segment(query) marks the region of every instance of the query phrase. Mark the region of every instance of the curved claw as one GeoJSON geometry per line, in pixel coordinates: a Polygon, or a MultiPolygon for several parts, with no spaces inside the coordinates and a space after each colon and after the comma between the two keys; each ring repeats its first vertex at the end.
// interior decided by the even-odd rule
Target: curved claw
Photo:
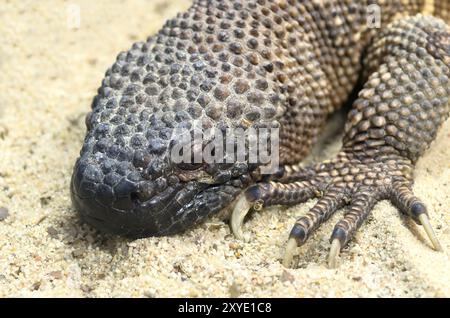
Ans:
{"type": "Polygon", "coordinates": [[[244,234],[242,229],[245,216],[247,215],[251,207],[251,205],[243,193],[239,198],[236,204],[232,213],[230,223],[232,231],[236,238],[248,242],[250,239],[249,234],[244,234]]]}
{"type": "Polygon", "coordinates": [[[282,262],[283,266],[287,268],[291,267],[293,258],[295,251],[298,246],[297,242],[295,238],[290,238],[287,243],[286,246],[285,255],[282,262]]]}
{"type": "Polygon", "coordinates": [[[436,251],[443,251],[443,249],[435,234],[429,221],[429,219],[426,213],[423,213],[418,216],[418,218],[430,240],[431,241],[433,246],[436,251]]]}
{"type": "Polygon", "coordinates": [[[331,269],[333,269],[337,267],[337,258],[338,258],[341,247],[340,241],[337,239],[333,239],[330,250],[328,261],[328,267],[331,269]]]}

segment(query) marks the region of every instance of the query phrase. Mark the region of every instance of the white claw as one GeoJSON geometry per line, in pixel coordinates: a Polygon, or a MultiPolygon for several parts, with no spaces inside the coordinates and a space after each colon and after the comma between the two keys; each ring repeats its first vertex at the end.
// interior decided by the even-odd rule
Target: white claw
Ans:
{"type": "Polygon", "coordinates": [[[443,251],[443,249],[435,234],[429,221],[428,216],[424,213],[423,213],[418,216],[419,220],[433,245],[435,250],[438,251],[443,251]]]}
{"type": "Polygon", "coordinates": [[[328,267],[331,269],[333,269],[337,267],[337,258],[338,258],[341,247],[340,241],[338,239],[334,239],[331,244],[331,245],[328,262],[328,267]]]}
{"type": "Polygon", "coordinates": [[[290,238],[287,243],[286,246],[285,255],[282,262],[283,266],[287,268],[291,267],[293,259],[293,257],[298,246],[296,241],[294,238],[290,238]]]}
{"type": "Polygon", "coordinates": [[[244,234],[242,228],[244,219],[251,207],[250,203],[249,203],[244,194],[242,194],[238,199],[236,204],[232,213],[230,222],[232,231],[236,238],[242,240],[246,242],[250,241],[249,234],[244,234]]]}

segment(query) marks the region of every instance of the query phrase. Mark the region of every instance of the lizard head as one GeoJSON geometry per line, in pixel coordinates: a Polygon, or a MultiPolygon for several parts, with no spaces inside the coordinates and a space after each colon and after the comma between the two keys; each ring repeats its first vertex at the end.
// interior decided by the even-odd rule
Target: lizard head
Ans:
{"type": "MultiPolygon", "coordinates": [[[[222,131],[227,128],[241,128],[245,131],[252,127],[277,127],[283,109],[279,93],[273,83],[266,80],[267,75],[283,65],[270,62],[272,55],[265,51],[261,55],[257,52],[259,40],[245,30],[245,25],[239,22],[235,31],[236,41],[231,41],[231,32],[214,28],[208,16],[198,14],[199,6],[208,5],[208,11],[217,12],[217,25],[227,26],[231,18],[238,19],[239,8],[226,8],[221,3],[200,4],[168,21],[159,33],[145,42],[135,43],[129,51],[119,54],[115,63],[107,72],[86,120],[88,131],[79,157],[74,168],[71,184],[72,201],[83,219],[95,227],[108,232],[138,237],[176,233],[188,228],[206,217],[228,206],[255,178],[251,176],[258,167],[258,163],[250,163],[246,160],[186,161],[173,160],[174,149],[183,144],[178,130],[193,133],[194,126],[222,131]]],[[[206,138],[190,145],[191,154],[200,154],[211,140],[206,138]]]]}
{"type": "Polygon", "coordinates": [[[177,99],[169,108],[168,103],[147,103],[153,99],[138,94],[144,88],[130,82],[124,92],[117,92],[108,88],[115,80],[113,74],[107,77],[92,105],[92,110],[86,117],[87,134],[79,157],[74,168],[71,184],[72,201],[84,221],[105,232],[134,237],[141,237],[171,234],[183,231],[207,217],[229,206],[239,193],[255,181],[255,173],[259,166],[258,162],[249,163],[249,139],[244,135],[258,125],[237,126],[229,118],[213,120],[201,112],[197,115],[194,108],[187,103],[179,111],[175,105],[184,99],[177,99]],[[200,121],[200,128],[195,128],[200,121]]]}
{"type": "MultiPolygon", "coordinates": [[[[88,132],[80,156],[75,165],[71,184],[72,200],[82,219],[102,231],[134,237],[156,236],[176,233],[188,228],[206,217],[227,207],[242,190],[252,182],[249,172],[255,168],[244,161],[227,163],[223,160],[205,160],[204,152],[211,144],[211,140],[189,141],[179,133],[179,128],[190,122],[185,120],[179,124],[176,120],[165,123],[162,119],[167,113],[154,111],[142,122],[136,126],[106,122],[98,122],[97,117],[103,113],[94,106],[92,111],[87,117],[88,132]],[[140,124],[143,129],[139,131],[140,124]]],[[[192,130],[185,130],[185,134],[192,136],[192,130]]],[[[213,154],[217,153],[213,146],[213,154]]]]}
{"type": "Polygon", "coordinates": [[[128,97],[104,94],[105,88],[101,88],[98,96],[94,99],[92,110],[86,117],[87,133],[81,153],[75,165],[71,184],[72,200],[82,219],[102,231],[134,237],[141,237],[171,234],[183,231],[207,217],[229,206],[240,192],[258,179],[260,163],[249,161],[250,144],[256,141],[249,138],[248,132],[257,130],[253,127],[231,127],[231,121],[209,121],[210,126],[197,128],[195,124],[206,119],[201,116],[197,118],[185,111],[176,111],[154,107],[149,111],[146,106],[135,110],[129,106],[120,106],[128,97]]]}

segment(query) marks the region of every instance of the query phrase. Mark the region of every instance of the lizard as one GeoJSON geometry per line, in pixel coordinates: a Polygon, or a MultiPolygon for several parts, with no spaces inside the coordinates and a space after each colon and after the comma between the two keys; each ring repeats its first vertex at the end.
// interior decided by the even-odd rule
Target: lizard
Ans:
{"type": "MultiPolygon", "coordinates": [[[[295,252],[317,228],[339,209],[345,208],[346,212],[331,234],[328,266],[336,267],[339,254],[367,218],[377,202],[387,200],[425,229],[436,251],[442,249],[430,223],[426,206],[412,191],[415,164],[434,140],[439,128],[449,115],[450,73],[450,7],[448,0],[358,0],[196,0],[189,9],[168,20],[158,33],[120,53],[115,62],[107,71],[86,119],[87,132],[80,155],[75,164],[70,186],[73,205],[85,222],[104,232],[135,238],[170,235],[182,232],[225,209],[232,209],[230,226],[237,239],[249,239],[242,231],[244,218],[249,211],[275,205],[292,206],[316,198],[317,203],[294,223],[287,242],[283,265],[291,266],[295,252]],[[195,123],[211,128],[270,128],[279,130],[279,169],[268,175],[261,174],[262,161],[248,162],[248,155],[243,161],[207,163],[203,162],[173,162],[170,150],[180,142],[173,133],[180,127],[192,132],[195,123]],[[344,130],[342,148],[334,158],[304,167],[300,164],[316,142],[329,117],[347,103],[351,104],[344,130]]],[[[191,146],[194,153],[201,152],[205,144],[191,146]]]]}

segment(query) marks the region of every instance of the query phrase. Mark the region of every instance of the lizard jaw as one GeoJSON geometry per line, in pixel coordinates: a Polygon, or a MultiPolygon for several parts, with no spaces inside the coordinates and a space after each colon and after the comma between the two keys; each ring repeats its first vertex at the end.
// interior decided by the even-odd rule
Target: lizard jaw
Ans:
{"type": "Polygon", "coordinates": [[[102,184],[87,183],[85,173],[79,171],[77,164],[72,178],[71,187],[72,201],[75,208],[79,213],[82,219],[102,232],[110,233],[135,238],[168,235],[183,232],[213,214],[218,213],[231,204],[236,197],[243,189],[225,184],[208,184],[195,181],[183,182],[167,187],[164,191],[143,199],[140,191],[145,191],[136,184],[141,184],[146,181],[135,183],[127,182],[125,186],[114,187],[114,197],[106,196],[102,190],[102,184]]]}

